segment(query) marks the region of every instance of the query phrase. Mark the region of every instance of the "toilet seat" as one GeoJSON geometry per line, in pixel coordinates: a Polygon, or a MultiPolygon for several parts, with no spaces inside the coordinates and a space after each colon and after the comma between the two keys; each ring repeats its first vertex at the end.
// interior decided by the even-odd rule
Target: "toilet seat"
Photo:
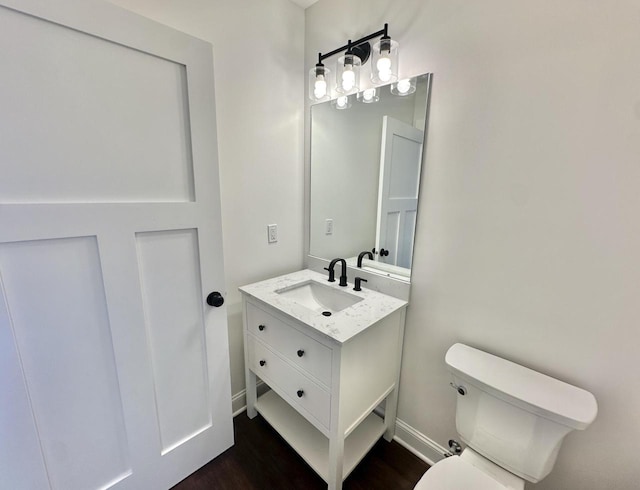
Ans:
{"type": "Polygon", "coordinates": [[[505,490],[508,488],[468,462],[463,458],[456,456],[452,456],[438,462],[427,471],[413,490],[505,490]]]}

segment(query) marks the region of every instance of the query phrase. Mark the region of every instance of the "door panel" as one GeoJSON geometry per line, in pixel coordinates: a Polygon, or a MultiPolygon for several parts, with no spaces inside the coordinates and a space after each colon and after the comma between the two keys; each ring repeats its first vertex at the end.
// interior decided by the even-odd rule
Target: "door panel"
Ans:
{"type": "Polygon", "coordinates": [[[410,267],[413,254],[414,236],[416,227],[417,209],[415,210],[410,210],[405,213],[403,223],[403,229],[399,232],[400,240],[399,238],[397,264],[401,267],[409,268],[410,267]]]}
{"type": "Polygon", "coordinates": [[[401,134],[397,131],[393,133],[390,159],[387,163],[390,165],[389,174],[389,199],[418,199],[418,194],[419,180],[415,179],[419,174],[421,157],[422,141],[422,137],[417,141],[412,138],[415,128],[411,127],[409,135],[401,134]]]}
{"type": "Polygon", "coordinates": [[[47,475],[34,421],[27,389],[25,385],[18,352],[11,329],[4,291],[0,276],[0,388],[0,420],[4,421],[0,425],[0,488],[41,489],[49,488],[47,475]],[[30,462],[30,470],[25,472],[21,465],[11,464],[16,460],[30,462]]]}
{"type": "Polygon", "coordinates": [[[197,230],[191,229],[136,234],[138,255],[147,333],[153,368],[156,403],[163,454],[211,426],[211,420],[209,410],[207,370],[204,332],[202,330],[203,314],[197,230]]]}
{"type": "Polygon", "coordinates": [[[389,256],[383,257],[381,255],[379,260],[396,265],[397,261],[397,256],[399,237],[399,229],[401,218],[400,212],[391,210],[387,210],[385,224],[385,234],[381,238],[385,241],[381,241],[381,248],[386,248],[389,252],[389,256]]]}
{"type": "Polygon", "coordinates": [[[99,488],[112,481],[121,479],[130,472],[129,460],[120,393],[96,241],[94,236],[77,238],[8,243],[0,245],[0,271],[2,275],[8,314],[17,345],[45,462],[54,488],[99,488]],[[93,442],[89,450],[86,443],[88,435],[93,442]]]}
{"type": "Polygon", "coordinates": [[[0,179],[1,202],[76,202],[193,201],[194,189],[189,127],[186,74],[184,65],[50,22],[2,8],[2,28],[0,32],[0,66],[12,68],[3,71],[0,94],[0,105],[6,113],[20,116],[0,119],[0,132],[4,137],[0,148],[0,159],[11,160],[15,170],[0,179]]]}

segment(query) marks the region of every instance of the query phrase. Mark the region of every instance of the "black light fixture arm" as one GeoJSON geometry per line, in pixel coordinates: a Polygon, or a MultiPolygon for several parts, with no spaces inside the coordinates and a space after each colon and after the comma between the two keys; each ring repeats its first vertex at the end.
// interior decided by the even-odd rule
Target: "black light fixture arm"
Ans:
{"type": "Polygon", "coordinates": [[[351,40],[345,45],[330,52],[323,54],[318,52],[318,65],[322,65],[322,61],[327,58],[344,51],[348,50],[352,47],[357,46],[372,39],[379,37],[383,37],[388,38],[388,24],[384,23],[384,28],[380,30],[369,35],[352,42],[351,40]]]}

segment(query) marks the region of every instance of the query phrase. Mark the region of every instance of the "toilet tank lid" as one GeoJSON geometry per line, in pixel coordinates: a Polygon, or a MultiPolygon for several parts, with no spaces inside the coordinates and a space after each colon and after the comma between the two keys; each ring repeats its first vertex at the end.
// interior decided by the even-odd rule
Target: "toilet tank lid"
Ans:
{"type": "Polygon", "coordinates": [[[484,391],[526,410],[575,429],[584,429],[592,423],[597,414],[597,403],[595,397],[587,391],[512,362],[463,344],[458,343],[450,347],[444,359],[453,373],[484,391]]]}

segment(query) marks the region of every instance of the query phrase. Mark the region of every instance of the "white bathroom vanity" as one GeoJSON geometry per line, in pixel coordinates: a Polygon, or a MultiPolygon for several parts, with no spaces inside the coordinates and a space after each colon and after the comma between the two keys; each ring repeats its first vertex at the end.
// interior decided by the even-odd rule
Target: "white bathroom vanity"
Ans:
{"type": "Polygon", "coordinates": [[[259,413],[302,457],[327,483],[329,489],[340,489],[343,481],[382,435],[389,442],[394,435],[405,316],[407,302],[366,288],[354,292],[352,282],[346,288],[329,282],[324,274],[309,270],[304,270],[242,287],[243,303],[247,414],[252,419],[259,413]],[[258,397],[257,387],[258,377],[271,389],[258,397]],[[373,410],[384,401],[385,405],[384,420],[373,410]]]}

